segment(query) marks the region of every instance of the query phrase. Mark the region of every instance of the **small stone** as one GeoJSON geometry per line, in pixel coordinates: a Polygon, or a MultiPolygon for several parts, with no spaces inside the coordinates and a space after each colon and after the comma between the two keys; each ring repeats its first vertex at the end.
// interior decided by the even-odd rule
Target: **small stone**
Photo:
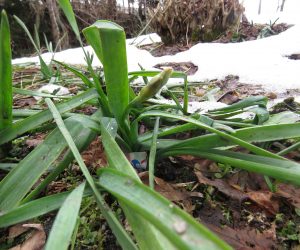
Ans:
{"type": "Polygon", "coordinates": [[[277,98],[277,94],[273,92],[269,92],[268,94],[267,92],[267,97],[270,99],[276,99],[277,98]]]}

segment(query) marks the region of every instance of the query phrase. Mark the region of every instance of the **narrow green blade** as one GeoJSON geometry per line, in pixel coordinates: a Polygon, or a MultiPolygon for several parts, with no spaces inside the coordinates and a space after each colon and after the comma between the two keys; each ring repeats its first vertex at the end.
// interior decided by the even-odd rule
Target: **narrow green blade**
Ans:
{"type": "Polygon", "coordinates": [[[0,163],[0,170],[1,170],[8,172],[12,170],[10,169],[12,169],[18,164],[14,163],[0,163]]]}
{"type": "MultiPolygon", "coordinates": [[[[69,196],[70,192],[65,192],[56,194],[44,197],[24,204],[14,209],[13,209],[2,215],[0,215],[0,228],[4,228],[24,221],[29,220],[48,213],[55,210],[59,209],[67,197],[69,196]]],[[[84,193],[84,196],[90,196],[91,194],[90,189],[84,193]]]]}
{"type": "Polygon", "coordinates": [[[36,91],[35,91],[24,89],[17,88],[13,87],[13,89],[12,87],[13,93],[23,95],[33,96],[37,96],[47,98],[52,98],[65,99],[69,99],[72,97],[70,96],[61,96],[48,94],[36,91]]]}
{"type": "Polygon", "coordinates": [[[51,78],[52,74],[52,69],[48,66],[47,65],[43,59],[41,55],[41,52],[39,46],[34,40],[28,29],[23,21],[16,16],[14,16],[14,17],[17,22],[22,28],[25,32],[33,45],[38,55],[40,63],[41,68],[41,72],[42,72],[44,77],[47,78],[51,78]]]}
{"type": "Polygon", "coordinates": [[[266,107],[268,100],[268,98],[264,96],[250,96],[236,103],[235,103],[223,108],[217,109],[216,109],[209,112],[215,114],[222,113],[233,112],[239,110],[252,106],[258,105],[262,107],[266,107]]]}
{"type": "Polygon", "coordinates": [[[296,185],[300,185],[300,164],[289,160],[274,159],[274,158],[241,153],[228,151],[219,150],[213,149],[200,151],[193,148],[185,148],[183,149],[175,149],[165,153],[161,156],[163,157],[189,154],[190,155],[201,157],[213,160],[222,163],[226,164],[252,172],[255,172],[281,180],[288,181],[296,185]]]}
{"type": "Polygon", "coordinates": [[[85,182],[78,187],[73,190],[68,196],[62,205],[56,217],[51,229],[45,248],[45,250],[55,250],[59,249],[64,250],[68,248],[76,222],[82,200],[85,182]]]}
{"type": "MultiPolygon", "coordinates": [[[[15,123],[10,127],[0,132],[0,145],[10,141],[23,134],[33,129],[42,124],[51,120],[52,118],[51,112],[48,110],[44,110],[35,115],[33,115],[25,119],[15,123]]],[[[58,110],[62,113],[66,112],[77,107],[94,98],[98,97],[97,91],[95,89],[91,89],[87,91],[72,98],[65,102],[58,104],[58,110]]]]}
{"type": "Polygon", "coordinates": [[[149,156],[149,185],[153,190],[154,188],[154,176],[155,164],[157,145],[157,133],[159,126],[159,120],[160,120],[159,116],[156,120],[153,133],[152,145],[151,146],[149,156]]]}
{"type": "Polygon", "coordinates": [[[52,60],[56,63],[62,66],[68,70],[73,73],[82,80],[84,84],[90,88],[93,88],[94,86],[94,85],[90,79],[78,70],[73,67],[70,66],[64,63],[54,60],[52,60]]]}
{"type": "Polygon", "coordinates": [[[81,42],[80,34],[76,20],[71,4],[69,0],[58,0],[59,5],[61,9],[62,9],[64,13],[67,18],[68,21],[72,28],[74,33],[75,33],[77,39],[81,42]]]}
{"type": "Polygon", "coordinates": [[[25,24],[21,19],[16,16],[14,16],[14,18],[17,22],[22,28],[23,29],[30,40],[35,49],[39,56],[41,55],[40,51],[32,36],[29,31],[25,24]]]}
{"type": "Polygon", "coordinates": [[[1,14],[0,35],[0,131],[7,128],[10,128],[12,124],[12,73],[11,56],[11,52],[10,41],[11,43],[9,24],[6,12],[3,10],[1,14]]]}
{"type": "MultiPolygon", "coordinates": [[[[276,141],[280,140],[296,138],[300,137],[300,123],[295,123],[291,124],[284,124],[270,125],[258,126],[250,128],[246,128],[240,129],[235,132],[234,136],[240,139],[248,142],[255,143],[271,141],[276,141]]],[[[231,146],[236,145],[234,142],[226,140],[222,140],[222,136],[214,134],[210,134],[208,135],[200,136],[192,138],[185,140],[159,140],[158,147],[164,150],[169,150],[166,148],[177,148],[192,147],[196,148],[200,150],[204,150],[209,148],[213,148],[231,146]]]]}

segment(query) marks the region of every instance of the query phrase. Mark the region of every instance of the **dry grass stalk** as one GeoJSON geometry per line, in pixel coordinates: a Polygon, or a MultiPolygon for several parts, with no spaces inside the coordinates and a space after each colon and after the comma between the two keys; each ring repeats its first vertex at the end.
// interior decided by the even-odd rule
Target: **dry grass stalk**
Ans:
{"type": "Polygon", "coordinates": [[[240,4],[238,0],[164,0],[159,3],[157,7],[149,10],[148,12],[151,18],[153,18],[152,27],[162,38],[166,44],[173,43],[182,42],[186,40],[199,41],[210,41],[215,39],[226,30],[231,29],[238,24],[245,8],[240,4]]]}

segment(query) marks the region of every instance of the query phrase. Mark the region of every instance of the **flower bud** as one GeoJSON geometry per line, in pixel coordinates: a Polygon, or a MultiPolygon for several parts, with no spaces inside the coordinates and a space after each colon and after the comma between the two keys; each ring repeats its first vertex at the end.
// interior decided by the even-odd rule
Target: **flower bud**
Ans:
{"type": "Polygon", "coordinates": [[[138,95],[133,101],[135,103],[140,103],[144,102],[150,98],[156,95],[162,87],[166,84],[173,72],[173,69],[169,67],[167,67],[160,73],[152,78],[147,85],[142,88],[138,95]]]}

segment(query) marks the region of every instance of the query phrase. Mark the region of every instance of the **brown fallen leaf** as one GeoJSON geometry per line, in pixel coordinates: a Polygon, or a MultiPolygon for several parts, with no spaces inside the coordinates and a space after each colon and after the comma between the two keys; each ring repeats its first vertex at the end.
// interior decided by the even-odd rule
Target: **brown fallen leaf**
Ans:
{"type": "Polygon", "coordinates": [[[46,192],[48,195],[53,194],[60,193],[64,191],[67,191],[71,186],[71,184],[69,183],[64,182],[66,181],[52,181],[47,187],[46,192]]]}
{"type": "Polygon", "coordinates": [[[107,165],[106,155],[105,155],[103,146],[101,141],[98,137],[97,139],[93,141],[85,151],[81,153],[81,155],[86,165],[95,169],[100,168],[98,167],[103,166],[107,165]]]}
{"type": "Polygon", "coordinates": [[[210,160],[206,159],[202,159],[198,158],[193,161],[194,162],[195,162],[193,167],[195,171],[210,172],[215,172],[219,171],[219,169],[218,165],[214,162],[210,160]]]}
{"type": "Polygon", "coordinates": [[[276,195],[286,198],[295,208],[300,208],[300,188],[289,184],[280,183],[277,187],[276,195]]]}
{"type": "Polygon", "coordinates": [[[249,196],[249,199],[253,201],[261,207],[262,207],[270,213],[274,215],[275,215],[278,213],[279,209],[279,203],[277,199],[275,199],[274,195],[272,192],[266,191],[252,191],[254,192],[249,192],[245,193],[249,196]]]}
{"type": "Polygon", "coordinates": [[[198,69],[198,66],[197,66],[191,62],[181,62],[177,63],[173,62],[168,62],[164,63],[157,64],[153,67],[156,68],[161,69],[161,70],[166,67],[171,67],[174,69],[172,70],[184,72],[188,75],[192,75],[196,73],[198,69]]]}
{"type": "Polygon", "coordinates": [[[257,230],[248,228],[236,229],[226,226],[224,226],[221,228],[211,224],[205,224],[208,228],[214,232],[235,249],[238,250],[254,250],[252,249],[258,250],[275,249],[276,235],[276,230],[274,223],[271,228],[262,232],[258,232],[257,230]]]}
{"type": "Polygon", "coordinates": [[[189,197],[187,194],[177,190],[173,188],[170,184],[159,178],[155,178],[155,190],[162,194],[164,196],[168,199],[174,201],[181,201],[188,198],[189,197]]]}
{"type": "Polygon", "coordinates": [[[9,233],[8,237],[9,239],[13,239],[26,232],[30,229],[26,227],[25,226],[24,228],[22,224],[19,224],[15,225],[9,228],[9,233]]]}
{"type": "Polygon", "coordinates": [[[277,94],[274,92],[270,92],[266,94],[266,98],[267,97],[270,99],[276,99],[277,98],[277,94]]]}
{"type": "Polygon", "coordinates": [[[218,102],[221,102],[229,105],[239,101],[240,98],[238,92],[235,91],[235,90],[232,90],[228,91],[224,94],[218,99],[218,102]]]}
{"type": "Polygon", "coordinates": [[[190,155],[181,155],[176,158],[186,161],[192,161],[196,159],[198,159],[194,156],[190,155]]]}
{"type": "Polygon", "coordinates": [[[231,198],[240,202],[241,202],[249,197],[244,193],[244,192],[234,188],[224,180],[223,179],[219,179],[211,180],[206,177],[199,171],[195,171],[195,175],[197,176],[199,183],[212,186],[217,188],[218,190],[226,195],[231,198]]]}
{"type": "Polygon", "coordinates": [[[24,224],[21,226],[27,230],[32,229],[34,229],[34,231],[30,233],[31,235],[23,243],[16,246],[10,249],[11,250],[42,250],[44,247],[46,240],[46,235],[42,225],[40,224],[24,224]]]}
{"type": "Polygon", "coordinates": [[[261,190],[268,191],[269,189],[263,176],[259,174],[245,171],[239,171],[228,177],[228,183],[233,186],[238,187],[239,185],[239,189],[243,191],[257,191],[261,190]]]}
{"type": "MultiPolygon", "coordinates": [[[[191,197],[191,196],[196,197],[203,197],[202,193],[196,192],[189,192],[185,190],[179,190],[175,188],[169,183],[160,178],[156,177],[154,178],[155,186],[155,190],[171,201],[172,201],[176,202],[185,200],[191,197]]],[[[139,175],[142,181],[145,185],[149,185],[149,177],[148,172],[143,172],[139,174],[139,175]]]]}
{"type": "Polygon", "coordinates": [[[16,96],[15,98],[14,96],[14,100],[13,102],[14,106],[12,106],[16,109],[26,108],[30,108],[35,105],[36,105],[37,101],[32,97],[24,97],[20,98],[20,96],[16,96]]]}
{"type": "MultiPolygon", "coordinates": [[[[181,206],[186,212],[191,213],[194,211],[195,207],[192,202],[191,197],[198,197],[202,198],[203,197],[202,193],[198,192],[190,192],[184,189],[179,190],[178,188],[177,190],[176,184],[173,185],[167,182],[160,178],[156,177],[154,179],[155,185],[154,189],[166,198],[171,201],[181,206]]],[[[139,175],[142,181],[145,185],[149,185],[149,176],[148,172],[143,172],[139,174],[139,175]]],[[[182,183],[179,184],[182,186],[182,183]]]]}
{"type": "Polygon", "coordinates": [[[35,148],[37,146],[41,143],[42,143],[46,135],[47,134],[39,134],[35,135],[36,136],[29,138],[31,139],[27,139],[25,142],[27,146],[31,148],[35,148]]]}
{"type": "Polygon", "coordinates": [[[219,190],[219,192],[223,193],[229,197],[240,202],[240,203],[247,199],[248,199],[254,202],[261,207],[266,210],[270,213],[274,215],[279,211],[279,204],[277,200],[275,199],[274,194],[268,191],[257,191],[243,192],[241,188],[238,185],[232,184],[227,183],[227,181],[223,179],[219,179],[211,180],[205,177],[201,172],[197,171],[195,173],[200,183],[207,185],[213,186],[219,190]]]}

